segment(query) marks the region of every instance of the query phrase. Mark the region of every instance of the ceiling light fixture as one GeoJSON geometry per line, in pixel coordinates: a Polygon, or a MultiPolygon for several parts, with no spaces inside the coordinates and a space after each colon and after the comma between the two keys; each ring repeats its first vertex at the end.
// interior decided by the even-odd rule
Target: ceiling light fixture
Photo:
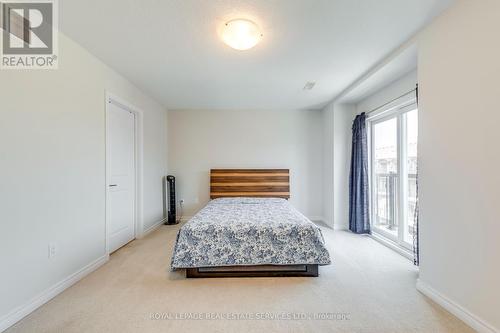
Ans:
{"type": "Polygon", "coordinates": [[[258,26],[253,22],[249,20],[243,19],[234,19],[226,22],[221,34],[221,37],[225,44],[237,50],[247,50],[253,47],[260,41],[263,36],[258,26]]]}

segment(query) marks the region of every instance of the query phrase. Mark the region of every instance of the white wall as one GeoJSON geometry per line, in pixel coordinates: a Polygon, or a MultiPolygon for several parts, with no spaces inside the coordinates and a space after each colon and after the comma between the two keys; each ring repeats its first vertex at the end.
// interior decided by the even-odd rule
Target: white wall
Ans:
{"type": "Polygon", "coordinates": [[[304,214],[313,219],[321,218],[322,202],[322,136],[321,113],[317,111],[196,111],[183,110],[168,112],[169,172],[176,176],[178,197],[185,200],[184,216],[192,216],[209,201],[209,169],[214,168],[289,168],[291,173],[291,203],[304,214]]]}
{"type": "Polygon", "coordinates": [[[344,230],[348,229],[349,180],[350,158],[351,146],[352,122],[355,116],[355,107],[351,104],[338,103],[332,102],[322,110],[323,122],[323,139],[324,143],[323,156],[323,215],[326,223],[338,230],[344,230]]]}
{"type": "Polygon", "coordinates": [[[405,74],[393,82],[386,86],[381,88],[380,90],[375,93],[356,103],[356,107],[357,113],[368,112],[377,108],[412,90],[414,90],[418,82],[417,77],[417,71],[416,69],[406,74],[405,74]]]}
{"type": "Polygon", "coordinates": [[[323,195],[322,199],[323,205],[323,210],[322,214],[324,218],[325,223],[335,229],[334,220],[334,104],[331,103],[322,110],[323,136],[323,167],[322,171],[323,181],[323,186],[322,191],[323,195]]]}
{"type": "Polygon", "coordinates": [[[421,256],[420,281],[423,287],[428,287],[474,316],[485,325],[476,328],[485,332],[489,322],[490,331],[500,331],[500,212],[499,208],[500,188],[500,130],[500,103],[500,46],[498,35],[500,28],[500,0],[467,1],[461,0],[422,33],[419,38],[419,70],[420,103],[419,162],[420,184],[421,256]]]}
{"type": "Polygon", "coordinates": [[[355,115],[355,106],[351,104],[344,104],[338,103],[335,105],[334,120],[334,208],[334,219],[336,228],[343,230],[349,228],[349,182],[351,149],[352,145],[352,125],[355,115]]]}
{"type": "Polygon", "coordinates": [[[72,41],[61,34],[60,39],[59,69],[54,71],[38,70],[0,70],[0,165],[1,169],[0,188],[0,253],[2,268],[0,276],[0,327],[8,314],[88,264],[105,256],[105,89],[144,110],[144,224],[146,229],[162,218],[161,176],[166,173],[166,110],[72,41]],[[58,253],[53,259],[48,259],[48,242],[57,243],[58,253]]]}

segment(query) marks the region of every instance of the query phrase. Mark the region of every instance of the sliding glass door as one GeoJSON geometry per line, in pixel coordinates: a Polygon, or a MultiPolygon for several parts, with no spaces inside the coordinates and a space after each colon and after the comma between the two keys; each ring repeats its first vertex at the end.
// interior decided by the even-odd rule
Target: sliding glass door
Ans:
{"type": "Polygon", "coordinates": [[[394,239],[397,238],[398,232],[397,205],[397,193],[396,189],[398,185],[399,171],[398,164],[398,126],[397,117],[393,116],[373,123],[372,128],[372,202],[373,226],[376,231],[382,232],[387,236],[394,239]]]}
{"type": "Polygon", "coordinates": [[[413,238],[415,222],[417,158],[418,123],[418,111],[415,103],[383,113],[368,120],[370,132],[371,202],[372,228],[375,233],[388,239],[407,249],[411,249],[413,238]]]}
{"type": "Polygon", "coordinates": [[[416,224],[417,177],[417,154],[418,132],[418,110],[414,108],[414,109],[402,115],[403,126],[405,129],[405,134],[403,138],[403,142],[405,145],[404,156],[405,154],[405,160],[403,165],[404,169],[404,186],[403,190],[404,208],[405,220],[404,218],[405,227],[403,233],[403,240],[405,244],[412,244],[416,224]]]}

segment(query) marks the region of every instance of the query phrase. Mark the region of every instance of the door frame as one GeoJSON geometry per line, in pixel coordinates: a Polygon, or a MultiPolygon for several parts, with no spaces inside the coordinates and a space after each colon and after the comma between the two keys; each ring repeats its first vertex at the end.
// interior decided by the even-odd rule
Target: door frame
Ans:
{"type": "Polygon", "coordinates": [[[108,106],[112,103],[121,107],[134,114],[134,156],[135,177],[134,216],[134,237],[138,238],[142,236],[144,228],[143,221],[143,133],[143,111],[125,100],[108,91],[105,91],[105,184],[104,188],[105,194],[105,250],[107,255],[109,255],[109,209],[109,176],[110,172],[109,157],[109,140],[108,135],[109,133],[108,106]]]}
{"type": "MultiPolygon", "coordinates": [[[[411,249],[411,244],[405,243],[402,236],[403,228],[398,228],[398,235],[395,236],[381,229],[373,226],[375,212],[373,186],[373,175],[372,173],[374,165],[373,155],[373,137],[372,126],[376,124],[392,118],[396,118],[397,124],[398,149],[397,153],[398,159],[398,173],[401,178],[405,169],[405,164],[401,157],[406,155],[406,147],[400,144],[400,138],[404,135],[405,119],[402,115],[414,109],[417,105],[416,96],[404,96],[377,110],[370,115],[366,119],[368,154],[369,164],[368,162],[369,186],[370,218],[374,238],[385,243],[391,243],[391,246],[395,247],[404,252],[410,253],[411,249]]],[[[400,207],[405,204],[402,188],[407,185],[401,183],[401,179],[399,179],[397,186],[396,194],[397,206],[400,207]]],[[[405,217],[403,214],[405,209],[397,209],[396,216],[399,224],[405,217]]]]}

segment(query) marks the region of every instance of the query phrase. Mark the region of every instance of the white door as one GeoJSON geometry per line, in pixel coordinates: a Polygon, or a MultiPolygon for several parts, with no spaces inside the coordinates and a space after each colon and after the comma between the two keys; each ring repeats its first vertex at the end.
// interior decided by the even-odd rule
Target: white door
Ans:
{"type": "Polygon", "coordinates": [[[107,100],[107,192],[107,208],[109,251],[111,253],[135,238],[135,114],[111,100],[107,100]]]}

